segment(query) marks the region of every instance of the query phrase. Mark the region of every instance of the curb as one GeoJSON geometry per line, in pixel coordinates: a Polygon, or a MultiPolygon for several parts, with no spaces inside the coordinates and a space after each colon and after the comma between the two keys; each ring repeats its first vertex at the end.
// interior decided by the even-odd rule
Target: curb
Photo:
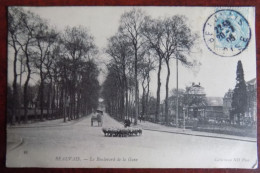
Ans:
{"type": "Polygon", "coordinates": [[[162,130],[158,130],[146,128],[141,128],[144,130],[153,131],[160,132],[171,133],[183,135],[193,136],[204,137],[216,138],[223,139],[233,140],[247,142],[257,142],[257,140],[253,140],[241,139],[229,137],[224,137],[211,135],[195,134],[190,133],[178,132],[168,131],[162,130]]]}
{"type": "Polygon", "coordinates": [[[12,147],[7,150],[8,152],[13,150],[19,147],[24,143],[24,140],[21,136],[20,139],[18,143],[12,147]]]}
{"type": "MultiPolygon", "coordinates": [[[[142,125],[137,125],[137,126],[142,128],[143,130],[152,131],[161,132],[168,133],[172,133],[182,135],[194,136],[201,137],[215,138],[220,139],[234,140],[236,141],[251,142],[257,142],[257,140],[253,140],[252,138],[252,140],[248,139],[249,140],[245,139],[240,139],[233,137],[225,137],[217,136],[213,135],[215,133],[212,133],[212,135],[206,135],[205,133],[205,135],[201,134],[195,134],[191,133],[179,132],[174,131],[160,130],[145,128],[143,128],[142,125]]],[[[124,125],[123,122],[119,122],[118,120],[119,123],[124,125]]],[[[117,121],[117,120],[110,116],[113,119],[117,121]]]]}
{"type": "MultiPolygon", "coordinates": [[[[74,122],[70,124],[65,124],[51,125],[48,126],[48,125],[43,126],[45,125],[34,127],[36,126],[28,127],[25,126],[21,127],[8,127],[11,128],[34,128],[47,127],[51,127],[64,126],[68,126],[73,125],[80,122],[86,118],[83,118],[79,119],[80,120],[74,122]]],[[[19,142],[12,147],[7,150],[8,152],[13,150],[19,147],[24,143],[24,140],[21,136],[19,142]]]]}

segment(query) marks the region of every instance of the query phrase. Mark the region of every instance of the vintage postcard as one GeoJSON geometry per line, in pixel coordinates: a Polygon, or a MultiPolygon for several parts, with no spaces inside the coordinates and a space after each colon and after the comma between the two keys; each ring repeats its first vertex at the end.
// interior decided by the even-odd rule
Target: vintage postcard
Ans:
{"type": "Polygon", "coordinates": [[[257,89],[256,66],[255,7],[134,7],[130,6],[120,7],[29,7],[9,6],[8,11],[8,79],[7,112],[7,140],[6,167],[94,168],[241,168],[254,169],[258,168],[257,147],[257,89]]]}

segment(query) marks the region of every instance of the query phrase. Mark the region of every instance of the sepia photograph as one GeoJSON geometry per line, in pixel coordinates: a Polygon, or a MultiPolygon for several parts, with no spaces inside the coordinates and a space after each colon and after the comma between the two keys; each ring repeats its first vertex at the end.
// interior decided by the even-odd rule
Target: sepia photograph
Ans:
{"type": "Polygon", "coordinates": [[[255,7],[216,7],[142,6],[84,6],[58,7],[8,6],[8,13],[7,99],[6,118],[6,167],[77,168],[234,168],[258,169],[257,144],[257,89],[256,66],[255,7]]]}

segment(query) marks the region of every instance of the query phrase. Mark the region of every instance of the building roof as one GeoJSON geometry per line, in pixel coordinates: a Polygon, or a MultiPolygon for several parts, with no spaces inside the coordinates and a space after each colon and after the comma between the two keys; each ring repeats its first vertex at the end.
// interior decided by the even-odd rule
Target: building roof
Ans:
{"type": "Polygon", "coordinates": [[[254,78],[246,82],[247,86],[249,83],[251,85],[255,85],[256,83],[256,78],[254,78]]]}
{"type": "Polygon", "coordinates": [[[225,93],[224,98],[232,98],[233,92],[233,90],[231,89],[229,89],[228,92],[225,93]]]}
{"type": "Polygon", "coordinates": [[[193,86],[189,87],[188,94],[199,95],[206,95],[204,88],[204,87],[201,86],[199,82],[198,84],[192,83],[192,85],[193,86]]]}
{"type": "MultiPolygon", "coordinates": [[[[257,80],[255,79],[257,78],[254,78],[246,82],[247,87],[250,85],[254,85],[256,87],[257,80]]],[[[224,98],[231,98],[233,93],[233,90],[231,89],[229,89],[228,92],[225,93],[224,98]]]]}
{"type": "Polygon", "coordinates": [[[209,97],[205,98],[207,99],[208,106],[223,106],[223,98],[221,97],[209,97]]]}

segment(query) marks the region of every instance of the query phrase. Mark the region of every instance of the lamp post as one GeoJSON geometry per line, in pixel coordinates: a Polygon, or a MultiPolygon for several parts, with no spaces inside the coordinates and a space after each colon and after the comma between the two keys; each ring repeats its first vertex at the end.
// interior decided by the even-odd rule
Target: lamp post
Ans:
{"type": "Polygon", "coordinates": [[[186,109],[187,108],[183,107],[183,128],[185,131],[185,113],[186,109]]]}

